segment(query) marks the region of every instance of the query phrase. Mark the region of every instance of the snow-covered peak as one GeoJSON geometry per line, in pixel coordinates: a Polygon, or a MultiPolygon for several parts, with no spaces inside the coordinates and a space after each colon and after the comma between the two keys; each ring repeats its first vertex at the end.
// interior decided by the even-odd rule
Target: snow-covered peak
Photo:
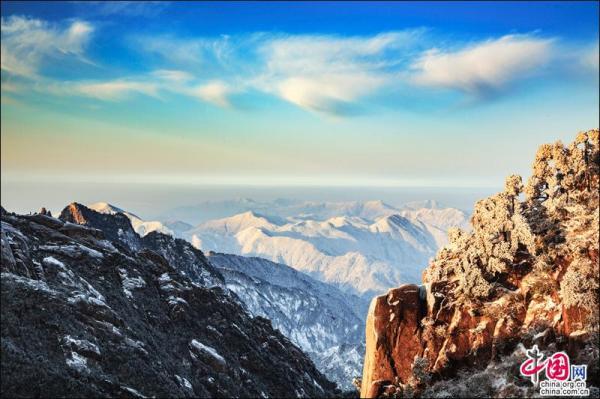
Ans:
{"type": "Polygon", "coordinates": [[[87,205],[87,207],[97,212],[107,214],[111,214],[122,213],[126,214],[129,213],[120,208],[106,202],[97,202],[92,204],[87,205]]]}
{"type": "Polygon", "coordinates": [[[335,284],[345,290],[367,296],[403,282],[412,282],[420,278],[421,272],[440,245],[445,244],[447,224],[463,225],[467,217],[461,211],[453,209],[439,209],[399,210],[381,201],[356,201],[352,202],[297,202],[285,210],[290,213],[296,209],[296,214],[279,217],[266,216],[253,210],[239,213],[230,217],[208,221],[184,234],[198,249],[241,255],[258,256],[293,267],[323,281],[335,284]]]}
{"type": "Polygon", "coordinates": [[[391,215],[379,218],[376,222],[371,225],[371,229],[380,232],[393,232],[401,230],[405,230],[411,228],[411,222],[407,219],[397,214],[391,215]]]}
{"type": "Polygon", "coordinates": [[[259,228],[263,227],[268,228],[275,228],[281,221],[277,220],[277,218],[264,216],[253,211],[247,211],[226,218],[218,219],[206,222],[202,224],[196,229],[191,230],[192,235],[198,229],[206,230],[206,229],[217,232],[221,232],[235,234],[249,228],[259,228]]]}
{"type": "Polygon", "coordinates": [[[362,227],[368,224],[368,221],[364,219],[359,217],[345,216],[337,216],[326,220],[325,223],[328,223],[333,226],[339,228],[343,226],[358,226],[362,227]]]}
{"type": "Polygon", "coordinates": [[[152,231],[156,231],[174,236],[176,236],[174,232],[159,221],[145,221],[136,215],[106,202],[97,202],[86,206],[89,208],[99,213],[110,214],[122,213],[128,217],[134,229],[140,236],[144,236],[152,231]]]}
{"type": "Polygon", "coordinates": [[[333,286],[313,279],[307,275],[285,265],[272,262],[262,258],[210,253],[208,257],[211,264],[217,267],[225,279],[226,286],[235,293],[245,304],[249,313],[270,319],[273,325],[309,355],[320,370],[327,370],[327,375],[345,389],[351,389],[351,379],[361,373],[364,348],[364,324],[369,301],[342,292],[333,286]]]}

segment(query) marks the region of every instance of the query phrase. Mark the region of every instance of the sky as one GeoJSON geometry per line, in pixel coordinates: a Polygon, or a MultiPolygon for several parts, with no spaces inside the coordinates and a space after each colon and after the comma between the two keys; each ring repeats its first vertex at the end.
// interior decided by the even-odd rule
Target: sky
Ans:
{"type": "Polygon", "coordinates": [[[502,187],[503,177],[514,172],[526,176],[537,147],[544,142],[571,141],[578,131],[599,127],[598,37],[599,2],[356,2],[342,3],[176,2],[1,2],[1,165],[3,196],[14,202],[30,200],[14,187],[51,181],[57,191],[65,184],[152,184],[301,187],[502,187]]]}

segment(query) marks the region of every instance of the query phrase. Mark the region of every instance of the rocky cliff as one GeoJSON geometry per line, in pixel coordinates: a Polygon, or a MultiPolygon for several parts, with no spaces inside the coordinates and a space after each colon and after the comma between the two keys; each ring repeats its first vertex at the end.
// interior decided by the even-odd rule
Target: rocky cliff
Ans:
{"type": "Polygon", "coordinates": [[[441,249],[423,273],[423,286],[404,285],[374,299],[369,310],[366,329],[366,351],[360,397],[403,397],[411,395],[430,397],[496,397],[529,396],[533,394],[532,384],[519,376],[518,366],[525,358],[524,348],[536,344],[548,353],[565,349],[575,364],[588,364],[588,385],[599,387],[598,358],[599,230],[599,177],[600,163],[598,129],[578,134],[574,142],[567,146],[559,142],[541,146],[536,156],[531,177],[524,188],[520,176],[512,175],[507,178],[504,191],[476,203],[469,232],[454,228],[449,231],[450,243],[441,249]]]}
{"type": "Polygon", "coordinates": [[[58,219],[45,215],[20,216],[1,210],[1,351],[1,397],[320,397],[334,395],[334,385],[319,373],[309,358],[263,318],[250,316],[243,308],[236,295],[224,288],[222,275],[209,264],[201,253],[186,243],[154,232],[141,239],[135,234],[125,216],[100,214],[77,204],[70,204],[58,219]]]}

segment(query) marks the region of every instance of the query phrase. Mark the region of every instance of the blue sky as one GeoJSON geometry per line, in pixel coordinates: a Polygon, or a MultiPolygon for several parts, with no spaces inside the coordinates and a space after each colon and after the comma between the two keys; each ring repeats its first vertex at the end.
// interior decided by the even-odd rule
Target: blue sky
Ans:
{"type": "Polygon", "coordinates": [[[148,183],[289,185],[501,187],[503,176],[514,172],[526,175],[537,145],[559,139],[570,141],[578,131],[598,127],[598,2],[504,2],[260,3],[256,2],[216,3],[107,3],[95,2],[43,3],[3,1],[2,6],[2,181],[141,181],[148,183]]]}

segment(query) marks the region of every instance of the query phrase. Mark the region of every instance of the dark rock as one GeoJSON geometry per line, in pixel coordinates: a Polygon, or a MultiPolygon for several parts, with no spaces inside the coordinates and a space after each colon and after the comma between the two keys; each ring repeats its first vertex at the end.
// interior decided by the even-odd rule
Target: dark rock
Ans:
{"type": "Polygon", "coordinates": [[[264,319],[251,317],[242,307],[236,296],[218,285],[219,275],[205,260],[203,254],[181,242],[157,233],[143,240],[134,234],[126,217],[97,214],[78,204],[72,204],[59,215],[64,224],[42,215],[28,217],[2,214],[1,343],[1,393],[3,397],[205,397],[283,397],[298,396],[329,397],[335,394],[335,386],[319,373],[310,359],[264,319]],[[179,268],[187,274],[203,276],[205,284],[194,282],[180,272],[179,268]],[[84,228],[74,227],[69,223],[82,224],[84,228]]]}

